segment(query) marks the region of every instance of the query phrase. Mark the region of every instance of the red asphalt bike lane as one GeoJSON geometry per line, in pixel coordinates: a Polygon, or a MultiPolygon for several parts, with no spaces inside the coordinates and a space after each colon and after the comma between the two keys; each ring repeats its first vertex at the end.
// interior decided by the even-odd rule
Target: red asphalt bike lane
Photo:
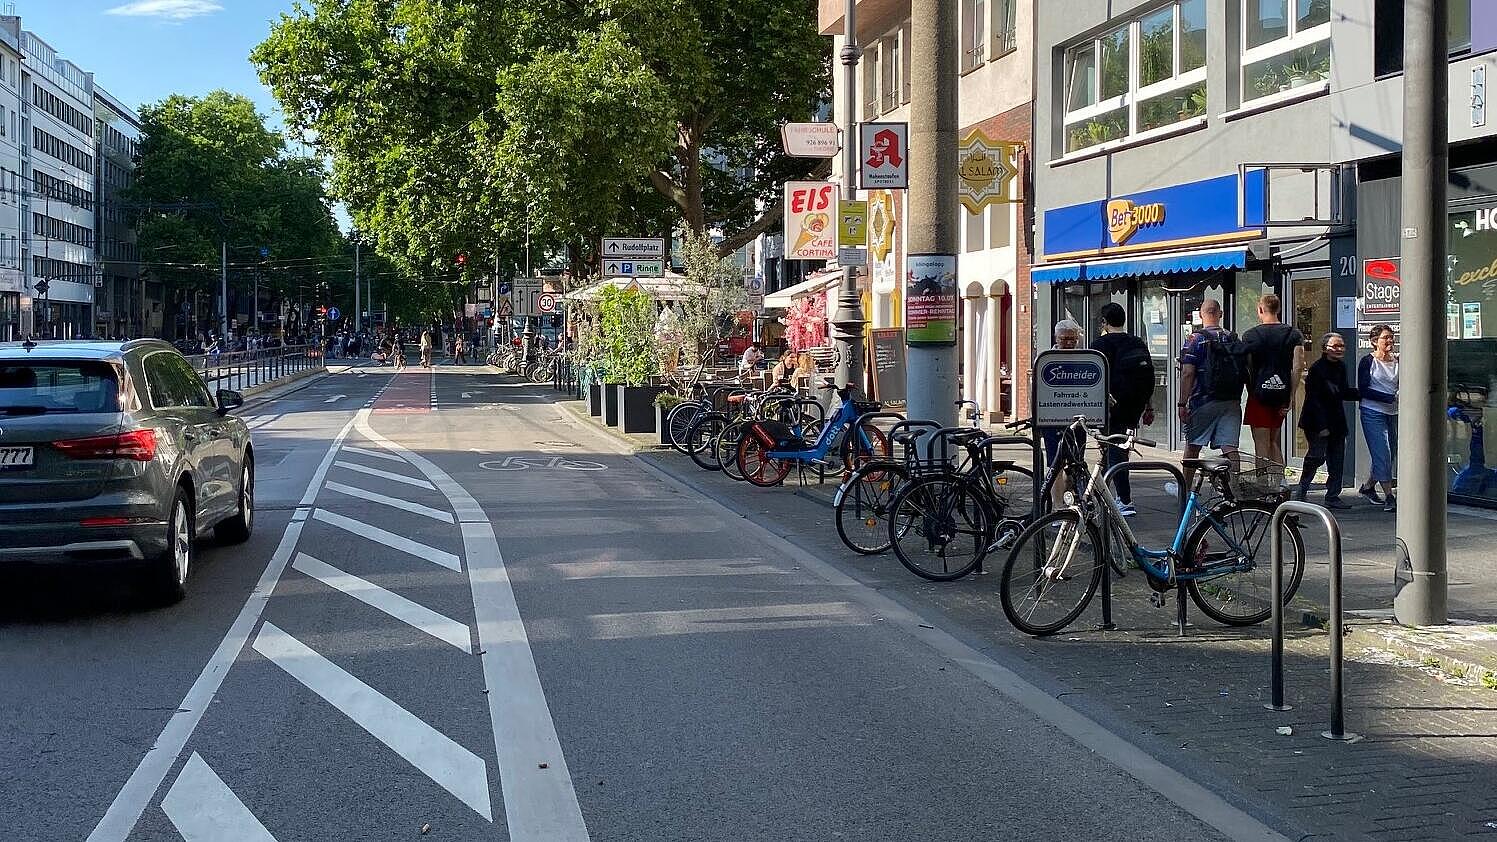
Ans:
{"type": "Polygon", "coordinates": [[[431,412],[431,407],[434,372],[425,370],[405,370],[395,374],[391,382],[373,405],[372,412],[378,414],[425,414],[431,412]]]}

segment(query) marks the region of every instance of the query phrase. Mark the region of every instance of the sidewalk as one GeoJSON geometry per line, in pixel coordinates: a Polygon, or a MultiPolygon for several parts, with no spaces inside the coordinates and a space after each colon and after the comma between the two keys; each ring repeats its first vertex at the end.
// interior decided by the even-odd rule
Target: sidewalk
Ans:
{"type": "MultiPolygon", "coordinates": [[[[1354,743],[1335,743],[1319,737],[1329,722],[1328,640],[1323,630],[1294,623],[1287,629],[1285,686],[1292,711],[1277,713],[1262,708],[1268,697],[1268,627],[1228,630],[1192,612],[1186,637],[1176,635],[1173,594],[1164,609],[1150,607],[1147,587],[1136,573],[1117,583],[1114,616],[1118,631],[1097,631],[1098,601],[1067,633],[1043,641],[1014,633],[1002,616],[991,574],[940,585],[912,577],[892,555],[860,556],[846,550],[835,536],[831,505],[834,484],[798,486],[793,473],[786,488],[760,489],[696,467],[686,456],[653,448],[639,457],[921,613],[956,635],[1005,661],[1055,697],[1297,839],[1446,839],[1497,835],[1497,693],[1474,682],[1456,683],[1429,666],[1362,643],[1378,625],[1362,619],[1347,643],[1345,672],[1347,729],[1363,736],[1354,743]]],[[[1392,604],[1391,517],[1364,505],[1343,515],[1348,609],[1373,610],[1392,604]]],[[[1451,567],[1461,610],[1492,611],[1495,561],[1479,547],[1497,525],[1483,517],[1453,514],[1451,567]]],[[[1137,527],[1146,543],[1157,541],[1172,505],[1155,479],[1136,481],[1137,527]]],[[[1309,614],[1326,596],[1324,539],[1305,526],[1310,563],[1301,591],[1309,614]]]]}

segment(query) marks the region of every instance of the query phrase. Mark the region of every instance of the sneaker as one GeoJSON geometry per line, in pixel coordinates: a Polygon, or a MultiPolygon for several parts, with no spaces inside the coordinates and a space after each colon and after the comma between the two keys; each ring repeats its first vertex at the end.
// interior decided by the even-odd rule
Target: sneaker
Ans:
{"type": "Polygon", "coordinates": [[[1299,486],[1297,486],[1292,489],[1290,499],[1294,501],[1304,502],[1306,498],[1306,492],[1304,488],[1299,486]]]}
{"type": "Polygon", "coordinates": [[[1384,503],[1383,498],[1378,493],[1375,487],[1369,484],[1363,486],[1358,489],[1358,493],[1363,496],[1375,505],[1380,505],[1384,503]]]}
{"type": "Polygon", "coordinates": [[[1118,506],[1120,514],[1124,517],[1134,517],[1137,515],[1137,511],[1133,503],[1126,503],[1119,501],[1118,506]]]}
{"type": "Polygon", "coordinates": [[[1164,489],[1166,493],[1172,497],[1177,497],[1179,492],[1178,484],[1174,481],[1166,481],[1164,484],[1164,489]]]}
{"type": "MultiPolygon", "coordinates": [[[[1336,498],[1327,498],[1324,502],[1324,506],[1329,509],[1337,509],[1342,510],[1347,509],[1351,509],[1353,505],[1337,496],[1336,498]]],[[[1302,495],[1299,499],[1303,499],[1302,495]]]]}
{"type": "Polygon", "coordinates": [[[1383,508],[1383,512],[1392,513],[1396,512],[1396,499],[1393,495],[1389,495],[1383,508]]]}

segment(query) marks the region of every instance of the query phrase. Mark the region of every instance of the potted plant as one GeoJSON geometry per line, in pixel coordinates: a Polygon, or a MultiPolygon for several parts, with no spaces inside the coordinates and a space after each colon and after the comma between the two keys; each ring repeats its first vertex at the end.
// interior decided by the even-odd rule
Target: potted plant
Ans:
{"type": "Polygon", "coordinates": [[[1185,97],[1181,98],[1179,116],[1181,120],[1204,116],[1207,111],[1207,95],[1204,88],[1198,88],[1185,97]]]}
{"type": "Polygon", "coordinates": [[[672,391],[663,391],[656,395],[653,402],[656,409],[656,427],[661,445],[669,446],[675,444],[667,420],[669,413],[686,400],[682,396],[672,391]]]}
{"type": "Polygon", "coordinates": [[[604,423],[610,426],[621,426],[626,405],[632,409],[630,416],[637,431],[654,432],[652,400],[661,388],[645,385],[656,372],[656,362],[653,345],[654,327],[657,315],[653,300],[641,290],[607,287],[599,296],[600,332],[603,339],[606,370],[603,409],[604,423]]]}
{"type": "Polygon", "coordinates": [[[1281,89],[1277,70],[1271,67],[1267,67],[1255,76],[1253,82],[1254,87],[1261,95],[1265,96],[1277,92],[1281,89]]]}
{"type": "Polygon", "coordinates": [[[1286,66],[1283,71],[1285,82],[1282,89],[1294,89],[1313,82],[1311,64],[1305,58],[1297,58],[1286,66]]]}

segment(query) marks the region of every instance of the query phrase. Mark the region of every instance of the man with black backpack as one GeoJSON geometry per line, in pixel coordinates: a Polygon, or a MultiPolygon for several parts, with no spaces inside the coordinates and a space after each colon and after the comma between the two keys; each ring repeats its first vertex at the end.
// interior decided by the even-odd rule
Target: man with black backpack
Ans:
{"type": "Polygon", "coordinates": [[[1299,384],[1304,358],[1304,337],[1296,327],[1282,323],[1280,318],[1281,302],[1277,295],[1270,293],[1259,298],[1257,313],[1260,324],[1246,331],[1242,338],[1249,355],[1248,397],[1244,419],[1251,429],[1257,455],[1277,466],[1284,466],[1284,455],[1281,443],[1281,430],[1299,384]]]}
{"type": "MultiPolygon", "coordinates": [[[[1203,326],[1186,339],[1180,354],[1180,387],[1176,412],[1184,427],[1184,458],[1197,459],[1202,448],[1208,446],[1219,449],[1227,459],[1235,458],[1241,430],[1241,397],[1246,384],[1246,350],[1240,339],[1220,326],[1223,312],[1220,302],[1208,298],[1203,301],[1199,312],[1203,326]]],[[[1183,472],[1187,490],[1191,486],[1194,471],[1188,467],[1183,472]]]]}
{"type": "MultiPolygon", "coordinates": [[[[1152,401],[1155,384],[1155,372],[1152,358],[1145,341],[1124,331],[1126,316],[1123,307],[1110,301],[1100,309],[1101,333],[1091,344],[1091,348],[1102,353],[1108,361],[1109,411],[1105,434],[1112,435],[1138,430],[1141,418],[1152,424],[1153,409],[1152,401]]],[[[1131,496],[1131,484],[1127,470],[1117,475],[1113,483],[1117,493],[1121,514],[1130,517],[1137,514],[1131,496]]],[[[1104,451],[1104,465],[1108,467],[1127,460],[1128,452],[1116,447],[1106,447],[1104,451]]]]}

